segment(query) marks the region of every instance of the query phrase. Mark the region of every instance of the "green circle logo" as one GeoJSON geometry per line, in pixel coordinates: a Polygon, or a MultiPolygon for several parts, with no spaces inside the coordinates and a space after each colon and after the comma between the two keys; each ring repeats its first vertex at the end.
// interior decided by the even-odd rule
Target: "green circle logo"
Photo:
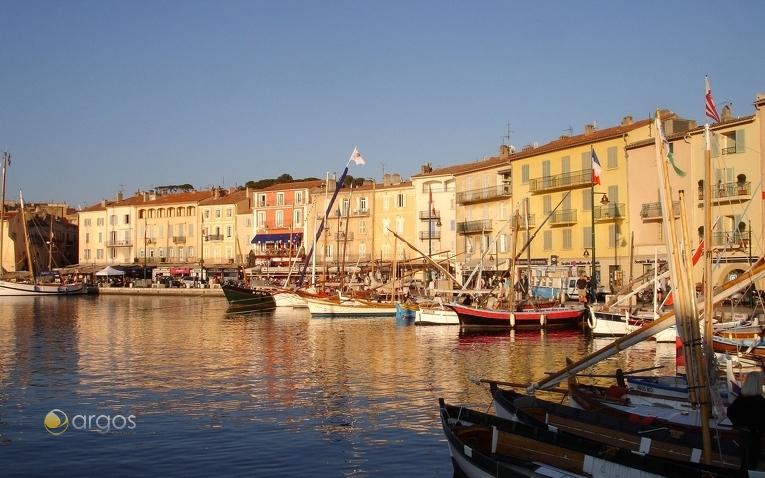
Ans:
{"type": "Polygon", "coordinates": [[[67,429],[69,424],[67,415],[62,410],[54,409],[47,414],[44,420],[44,426],[48,432],[54,435],[62,435],[67,429]]]}

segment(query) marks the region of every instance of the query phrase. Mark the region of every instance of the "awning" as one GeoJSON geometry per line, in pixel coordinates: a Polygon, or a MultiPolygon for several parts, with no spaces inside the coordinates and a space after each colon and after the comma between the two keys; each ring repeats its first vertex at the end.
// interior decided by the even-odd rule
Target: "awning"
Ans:
{"type": "Polygon", "coordinates": [[[269,243],[276,243],[280,242],[285,243],[289,243],[291,238],[293,243],[297,243],[302,241],[303,233],[276,233],[274,234],[258,234],[253,238],[251,242],[252,244],[269,243]]]}

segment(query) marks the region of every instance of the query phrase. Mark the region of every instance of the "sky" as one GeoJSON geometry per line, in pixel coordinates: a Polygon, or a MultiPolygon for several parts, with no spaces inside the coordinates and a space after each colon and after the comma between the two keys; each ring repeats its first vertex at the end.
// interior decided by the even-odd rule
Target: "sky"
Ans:
{"type": "Polygon", "coordinates": [[[349,175],[382,180],[383,173],[418,174],[423,163],[444,167],[496,156],[502,143],[517,147],[554,140],[564,134],[582,134],[587,123],[603,128],[617,126],[626,115],[641,120],[661,108],[704,123],[704,74],[708,76],[718,110],[729,103],[734,117],[751,115],[756,94],[765,92],[765,2],[758,0],[723,3],[710,1],[628,2],[598,1],[330,1],[14,1],[0,0],[0,149],[12,154],[6,182],[6,199],[18,199],[20,189],[26,202],[64,202],[82,208],[116,196],[121,190],[126,196],[160,186],[190,184],[199,189],[236,186],[289,173],[294,179],[340,174],[356,147],[367,164],[350,166],[349,175]]]}

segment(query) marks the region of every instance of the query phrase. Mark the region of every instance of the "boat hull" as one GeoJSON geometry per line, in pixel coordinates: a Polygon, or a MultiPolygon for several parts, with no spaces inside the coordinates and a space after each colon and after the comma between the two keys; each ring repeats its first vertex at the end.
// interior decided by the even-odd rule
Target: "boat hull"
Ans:
{"type": "Polygon", "coordinates": [[[422,307],[416,312],[415,323],[417,325],[459,325],[459,319],[457,315],[453,310],[446,308],[432,308],[422,307]]]}
{"type": "Polygon", "coordinates": [[[38,284],[24,283],[5,281],[0,281],[0,296],[47,296],[76,295],[85,294],[86,290],[84,284],[38,284]]]}
{"type": "Polygon", "coordinates": [[[382,316],[391,317],[396,317],[396,307],[392,304],[380,304],[354,299],[345,299],[341,301],[336,301],[325,299],[306,298],[304,297],[312,317],[328,317],[332,318],[347,317],[378,317],[382,316]]]}
{"type": "Polygon", "coordinates": [[[461,326],[490,327],[497,327],[512,328],[522,330],[556,329],[575,328],[581,321],[585,311],[585,307],[560,307],[535,310],[525,310],[513,312],[499,309],[480,309],[455,303],[447,304],[456,312],[461,326]]]}
{"type": "Polygon", "coordinates": [[[229,310],[238,312],[255,311],[266,311],[276,309],[276,303],[272,294],[268,291],[257,289],[250,289],[227,285],[221,286],[229,305],[229,310]]]}

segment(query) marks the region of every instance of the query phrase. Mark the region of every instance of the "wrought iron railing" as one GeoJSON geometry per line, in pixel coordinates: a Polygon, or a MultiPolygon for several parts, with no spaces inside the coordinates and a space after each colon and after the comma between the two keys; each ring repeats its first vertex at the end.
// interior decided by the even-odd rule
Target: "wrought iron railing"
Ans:
{"type": "Polygon", "coordinates": [[[529,184],[529,189],[531,193],[535,193],[550,190],[568,189],[577,186],[592,185],[592,169],[583,170],[530,179],[529,184]]]}

